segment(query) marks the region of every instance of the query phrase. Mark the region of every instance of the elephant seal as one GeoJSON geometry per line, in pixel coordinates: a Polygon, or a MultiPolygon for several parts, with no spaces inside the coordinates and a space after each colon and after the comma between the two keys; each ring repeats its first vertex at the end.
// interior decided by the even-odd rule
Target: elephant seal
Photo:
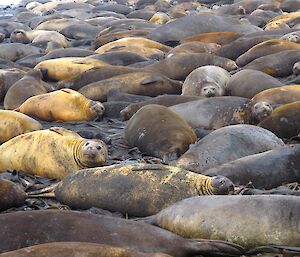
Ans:
{"type": "Polygon", "coordinates": [[[210,43],[194,42],[185,42],[187,43],[183,43],[175,47],[165,55],[168,57],[169,57],[175,54],[182,53],[210,53],[212,54],[218,50],[221,46],[214,43],[210,43]]]}
{"type": "Polygon", "coordinates": [[[296,101],[296,102],[285,104],[275,109],[270,116],[265,119],[258,124],[259,127],[265,128],[271,131],[278,136],[282,138],[291,138],[298,135],[300,131],[299,126],[300,128],[300,101],[296,101]]]}
{"type": "Polygon", "coordinates": [[[117,89],[113,89],[112,91],[111,89],[107,95],[107,102],[116,101],[116,102],[120,101],[124,102],[137,103],[145,101],[152,99],[152,97],[147,96],[139,95],[124,93],[120,91],[117,89]]]}
{"type": "Polygon", "coordinates": [[[43,129],[42,125],[37,121],[31,118],[26,115],[14,111],[0,110],[0,144],[1,144],[21,134],[23,134],[29,132],[43,129]]]}
{"type": "Polygon", "coordinates": [[[294,12],[292,12],[290,13],[284,14],[277,16],[269,21],[264,28],[264,30],[274,30],[282,28],[289,28],[288,23],[292,22],[294,20],[299,19],[300,15],[300,12],[298,11],[294,12]]]}
{"type": "MultiPolygon", "coordinates": [[[[287,86],[283,86],[275,88],[268,89],[261,92],[253,97],[250,102],[249,105],[252,109],[252,113],[255,113],[255,116],[265,118],[271,114],[273,110],[272,105],[285,104],[291,103],[293,102],[300,101],[300,86],[298,85],[291,85],[287,86]],[[267,115],[263,115],[266,111],[266,110],[270,109],[267,111],[267,115]]],[[[261,121],[264,119],[259,119],[257,120],[261,121]]]]}
{"type": "Polygon", "coordinates": [[[297,158],[300,153],[300,145],[294,144],[286,146],[279,147],[269,151],[243,157],[238,159],[207,170],[203,174],[210,176],[220,175],[225,176],[232,180],[237,185],[247,185],[250,181],[255,188],[264,189],[271,189],[279,186],[285,183],[291,183],[299,180],[300,178],[299,158],[297,158]]]}
{"type": "Polygon", "coordinates": [[[300,224],[298,219],[299,215],[300,202],[298,197],[294,196],[272,195],[256,195],[252,196],[238,195],[230,196],[199,196],[186,199],[179,202],[163,210],[159,213],[143,220],[149,223],[174,232],[186,238],[203,238],[224,240],[242,245],[249,250],[260,246],[269,245],[283,245],[292,246],[299,245],[300,235],[298,228],[300,224]]]}
{"type": "Polygon", "coordinates": [[[300,43],[300,31],[296,31],[294,32],[293,32],[286,34],[279,39],[284,40],[285,40],[296,43],[300,43]]]}
{"type": "Polygon", "coordinates": [[[12,61],[14,62],[29,55],[36,54],[41,54],[46,52],[44,50],[37,47],[32,46],[28,45],[25,45],[21,43],[2,43],[1,46],[0,58],[10,61],[12,61]]]}
{"type": "Polygon", "coordinates": [[[209,32],[207,33],[202,33],[195,35],[186,37],[181,40],[181,42],[189,42],[194,41],[206,43],[213,43],[217,44],[222,45],[228,44],[237,39],[243,35],[242,33],[232,32],[209,32]]]}
{"type": "Polygon", "coordinates": [[[178,95],[161,95],[138,103],[133,103],[129,105],[120,112],[121,115],[124,120],[127,120],[131,118],[136,112],[144,106],[151,104],[155,104],[162,105],[167,107],[187,102],[194,101],[201,99],[201,97],[188,96],[178,95]]]}
{"type": "Polygon", "coordinates": [[[217,96],[221,96],[225,95],[226,89],[227,84],[230,78],[230,73],[224,69],[220,67],[211,65],[206,65],[208,66],[203,66],[196,69],[189,74],[185,80],[182,89],[182,95],[193,96],[213,97],[217,96]]]}
{"type": "Polygon", "coordinates": [[[300,75],[300,62],[298,62],[294,64],[293,69],[293,74],[297,76],[300,75]]]}
{"type": "Polygon", "coordinates": [[[296,62],[300,61],[300,51],[298,50],[286,50],[288,51],[283,51],[258,58],[258,59],[254,60],[242,68],[245,69],[252,69],[261,71],[266,73],[274,77],[283,77],[288,76],[292,74],[293,67],[296,62]]]}
{"type": "Polygon", "coordinates": [[[27,31],[20,29],[16,29],[18,30],[14,30],[10,36],[10,41],[13,43],[18,42],[16,43],[21,43],[25,44],[38,42],[45,41],[50,41],[55,42],[62,46],[63,47],[68,47],[68,42],[65,36],[60,33],[56,31],[40,30],[27,31]]]}
{"type": "Polygon", "coordinates": [[[180,53],[182,54],[177,54],[165,59],[155,63],[147,66],[146,69],[153,71],[159,72],[171,79],[178,80],[183,80],[194,70],[199,67],[207,65],[212,65],[219,66],[223,68],[228,71],[236,70],[237,66],[234,61],[226,58],[221,57],[206,53],[200,53],[186,54],[180,53]]]}
{"type": "Polygon", "coordinates": [[[7,21],[3,21],[5,20],[1,21],[0,22],[0,33],[1,33],[5,34],[5,38],[9,38],[11,33],[16,29],[19,29],[30,30],[30,29],[27,25],[20,22],[16,22],[11,20],[7,21]]]}
{"type": "Polygon", "coordinates": [[[94,82],[95,82],[111,78],[119,75],[137,72],[141,71],[141,69],[137,68],[130,67],[124,66],[120,66],[104,65],[106,66],[96,67],[92,68],[85,71],[84,71],[75,77],[58,82],[58,87],[61,88],[70,88],[74,90],[78,90],[83,87],[94,82]]]}
{"type": "Polygon", "coordinates": [[[164,76],[157,72],[147,71],[143,71],[139,72],[131,73],[124,74],[89,84],[81,88],[78,92],[90,99],[98,101],[106,101],[108,92],[113,89],[117,89],[122,92],[136,94],[138,95],[155,96],[162,94],[180,94],[182,85],[180,82],[170,79],[164,76]]]}
{"type": "Polygon", "coordinates": [[[166,107],[158,105],[148,105],[143,107],[136,113],[132,117],[127,124],[125,131],[125,137],[130,147],[138,147],[140,151],[147,153],[147,154],[161,158],[167,163],[170,161],[175,160],[188,149],[189,145],[195,142],[197,138],[193,129],[177,114],[173,112],[166,107]]]}
{"type": "Polygon", "coordinates": [[[13,110],[17,108],[30,97],[42,94],[44,94],[55,89],[54,87],[47,83],[42,81],[42,75],[40,70],[33,70],[28,72],[25,76],[12,85],[7,91],[4,98],[4,109],[9,110],[13,110]]]}
{"type": "Polygon", "coordinates": [[[195,101],[179,104],[169,107],[172,111],[180,115],[184,119],[186,120],[188,124],[194,128],[198,128],[207,130],[211,130],[216,129],[233,124],[240,123],[240,120],[236,120],[236,115],[246,107],[246,105],[249,101],[249,99],[239,97],[229,96],[224,96],[220,97],[206,98],[195,101]]]}
{"type": "Polygon", "coordinates": [[[60,202],[73,208],[86,209],[95,207],[115,212],[126,213],[131,216],[145,217],[156,213],[180,200],[198,195],[225,194],[232,194],[234,186],[232,182],[223,176],[209,177],[198,174],[175,167],[158,164],[141,164],[124,164],[108,166],[101,168],[87,169],[66,177],[61,181],[55,189],[55,196],[60,202]],[[115,185],[123,185],[119,188],[115,185]]]}
{"type": "Polygon", "coordinates": [[[74,18],[59,18],[61,19],[46,20],[38,25],[35,29],[38,30],[42,30],[55,31],[59,32],[63,29],[71,25],[80,24],[89,24],[86,22],[85,21],[74,18]]]}
{"type": "Polygon", "coordinates": [[[13,138],[0,146],[1,157],[0,158],[0,171],[3,172],[9,169],[20,171],[27,173],[45,177],[61,179],[71,172],[75,172],[81,169],[104,165],[107,158],[107,146],[100,140],[90,140],[82,138],[76,133],[62,128],[54,127],[49,129],[31,132],[13,138]],[[42,145],[43,151],[39,151],[42,145]]]}
{"type": "Polygon", "coordinates": [[[149,20],[149,21],[154,23],[155,24],[161,24],[159,25],[165,24],[171,20],[171,19],[169,15],[163,12],[158,12],[154,14],[153,15],[149,20]]]}
{"type": "Polygon", "coordinates": [[[108,65],[104,62],[96,59],[94,59],[88,57],[65,57],[47,60],[40,62],[33,68],[38,69],[42,69],[46,70],[45,78],[50,80],[59,81],[63,80],[70,79],[89,69],[96,67],[108,65]]]}
{"type": "Polygon", "coordinates": [[[195,144],[177,160],[176,166],[199,173],[203,173],[206,169],[212,168],[227,162],[235,160],[242,157],[270,150],[284,145],[283,141],[271,132],[265,129],[251,125],[232,125],[215,130],[203,138],[195,144]]]}
{"type": "Polygon", "coordinates": [[[98,118],[101,118],[104,112],[104,107],[100,102],[92,101],[76,91],[69,89],[62,89],[53,92],[39,95],[31,97],[19,106],[16,110],[22,113],[35,116],[43,120],[50,121],[87,121],[94,120],[98,118]]]}
{"type": "Polygon", "coordinates": [[[171,45],[177,44],[181,40],[186,37],[202,33],[213,32],[225,32],[223,31],[243,33],[246,31],[249,33],[254,32],[261,31],[261,29],[255,26],[246,24],[241,24],[237,19],[229,17],[224,17],[212,14],[202,13],[202,14],[186,16],[175,20],[152,30],[146,37],[164,44],[171,45]]]}
{"type": "Polygon", "coordinates": [[[235,96],[243,97],[251,99],[253,97],[257,94],[267,89],[279,87],[285,85],[277,79],[263,72],[256,70],[244,69],[231,76],[227,84],[227,91],[228,95],[235,96]]]}
{"type": "Polygon", "coordinates": [[[285,40],[275,39],[271,39],[273,40],[268,40],[254,46],[245,53],[240,56],[236,59],[236,62],[238,66],[244,66],[254,60],[260,57],[276,53],[287,50],[298,50],[298,52],[300,48],[300,44],[291,42],[285,40]]]}
{"type": "Polygon", "coordinates": [[[2,43],[3,42],[5,38],[5,34],[1,33],[0,34],[0,43],[2,43]]]}
{"type": "Polygon", "coordinates": [[[166,254],[160,253],[143,253],[138,251],[102,244],[89,243],[81,242],[55,242],[53,243],[47,243],[28,247],[17,250],[4,253],[0,254],[0,257],[47,257],[52,256],[69,257],[73,257],[75,251],[79,256],[100,257],[112,256],[117,257],[172,257],[166,254]]]}
{"type": "Polygon", "coordinates": [[[85,242],[103,244],[150,253],[157,252],[161,252],[176,257],[184,257],[188,255],[211,254],[221,253],[237,255],[243,253],[244,249],[237,245],[215,240],[188,240],[160,228],[143,223],[124,219],[73,211],[46,210],[42,211],[37,211],[17,212],[0,215],[0,223],[3,224],[0,239],[0,252],[6,252],[38,244],[54,242],[85,242]],[[18,235],[18,240],[11,240],[11,238],[17,238],[18,235]],[[48,224],[47,229],[45,229],[45,224],[48,224]],[[18,230],[12,229],[18,227],[18,230]]]}
{"type": "Polygon", "coordinates": [[[25,201],[27,197],[27,194],[18,186],[14,183],[8,180],[0,178],[0,211],[2,211],[8,209],[12,207],[17,207],[22,205],[25,201]]]}

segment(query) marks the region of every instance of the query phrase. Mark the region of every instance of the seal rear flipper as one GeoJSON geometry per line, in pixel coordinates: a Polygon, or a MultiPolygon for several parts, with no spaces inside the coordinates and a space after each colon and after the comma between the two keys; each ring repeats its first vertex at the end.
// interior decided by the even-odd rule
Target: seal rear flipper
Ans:
{"type": "Polygon", "coordinates": [[[199,239],[186,239],[187,241],[187,247],[188,247],[187,251],[191,254],[199,254],[211,256],[213,255],[234,256],[239,256],[245,253],[245,249],[241,246],[237,244],[231,243],[224,241],[219,240],[199,239]]]}
{"type": "Polygon", "coordinates": [[[269,245],[267,246],[258,247],[256,248],[251,250],[246,253],[248,255],[255,255],[263,253],[267,253],[288,254],[296,254],[292,256],[298,256],[300,253],[300,247],[283,246],[269,245]]]}

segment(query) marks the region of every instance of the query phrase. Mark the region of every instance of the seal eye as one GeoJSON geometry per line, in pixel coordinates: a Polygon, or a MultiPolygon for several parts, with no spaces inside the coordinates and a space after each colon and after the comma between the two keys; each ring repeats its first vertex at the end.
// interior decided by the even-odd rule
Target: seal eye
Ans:
{"type": "Polygon", "coordinates": [[[86,141],[85,146],[87,146],[91,143],[87,142],[86,141]]]}

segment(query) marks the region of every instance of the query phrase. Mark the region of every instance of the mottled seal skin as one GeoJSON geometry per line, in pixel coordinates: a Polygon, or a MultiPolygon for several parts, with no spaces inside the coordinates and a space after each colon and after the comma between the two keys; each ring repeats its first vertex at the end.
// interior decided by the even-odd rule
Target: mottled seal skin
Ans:
{"type": "Polygon", "coordinates": [[[198,128],[207,130],[211,130],[216,129],[233,124],[240,123],[240,120],[236,120],[235,117],[239,111],[244,110],[245,106],[249,101],[249,99],[245,98],[230,96],[223,96],[221,97],[206,98],[195,101],[179,104],[169,107],[173,111],[180,115],[184,119],[186,120],[188,124],[194,128],[198,128]]]}
{"type": "Polygon", "coordinates": [[[112,77],[124,74],[137,72],[142,71],[142,70],[138,68],[119,66],[105,65],[106,66],[92,68],[81,73],[77,76],[73,78],[65,80],[58,82],[58,88],[70,88],[74,90],[78,90],[84,86],[85,86],[91,83],[111,78],[112,77]]]}
{"type": "Polygon", "coordinates": [[[8,209],[12,207],[17,207],[22,205],[27,197],[26,193],[18,186],[14,183],[8,180],[2,179],[0,179],[0,211],[2,211],[8,209]]]}
{"type": "Polygon", "coordinates": [[[138,147],[140,151],[161,158],[166,162],[175,160],[188,149],[189,145],[195,142],[197,138],[193,129],[181,117],[164,106],[151,104],[143,107],[136,113],[132,117],[127,124],[125,131],[125,137],[130,147],[138,147]]]}
{"type": "Polygon", "coordinates": [[[148,35],[147,38],[169,45],[176,43],[186,37],[202,33],[213,32],[222,32],[226,31],[233,32],[243,33],[246,31],[249,33],[259,31],[261,31],[261,29],[255,26],[242,24],[236,19],[229,17],[224,17],[212,14],[203,13],[198,15],[192,15],[179,18],[174,21],[170,22],[152,30],[148,35]],[[210,20],[209,24],[207,21],[210,20]]]}
{"type": "Polygon", "coordinates": [[[190,96],[176,95],[161,95],[148,100],[147,100],[137,103],[133,103],[128,106],[122,110],[120,114],[124,120],[127,120],[131,118],[138,110],[144,106],[151,104],[155,104],[162,105],[167,107],[175,105],[182,103],[193,101],[201,99],[201,97],[190,96]]]}
{"type": "Polygon", "coordinates": [[[300,46],[298,43],[289,42],[285,40],[275,39],[271,39],[273,40],[268,40],[256,45],[250,49],[245,53],[239,57],[237,58],[236,62],[238,66],[244,66],[254,60],[260,57],[276,53],[287,50],[296,50],[296,48],[299,52],[300,46]]]}
{"type": "Polygon", "coordinates": [[[223,68],[228,71],[236,70],[237,66],[234,61],[226,58],[221,57],[206,53],[202,53],[186,54],[180,53],[182,54],[177,54],[165,59],[150,65],[145,68],[152,71],[160,72],[171,79],[180,80],[184,80],[188,75],[192,71],[199,67],[207,65],[212,65],[219,66],[223,68]]]}
{"type": "Polygon", "coordinates": [[[243,157],[234,161],[228,162],[214,168],[206,170],[203,174],[210,176],[220,175],[225,176],[232,180],[237,185],[247,185],[250,181],[255,188],[264,189],[271,189],[286,183],[291,183],[300,180],[300,166],[299,161],[300,149],[300,145],[294,144],[296,145],[290,145],[277,148],[266,152],[243,157]]]}
{"type": "Polygon", "coordinates": [[[297,76],[300,75],[300,62],[298,62],[294,64],[293,69],[293,74],[297,76]]]}
{"type": "Polygon", "coordinates": [[[85,209],[96,207],[115,212],[115,211],[132,216],[144,217],[156,213],[180,200],[198,195],[225,194],[232,194],[234,186],[232,182],[223,176],[209,177],[198,174],[175,167],[158,164],[120,164],[98,168],[83,170],[76,174],[65,177],[55,189],[55,196],[61,202],[73,208],[85,209]]]}
{"type": "Polygon", "coordinates": [[[217,51],[221,46],[217,44],[213,43],[192,42],[191,42],[185,42],[187,43],[183,43],[175,47],[165,55],[168,57],[169,57],[172,55],[180,53],[213,53],[217,51]]]}
{"type": "Polygon", "coordinates": [[[0,158],[0,171],[3,172],[9,169],[20,171],[31,174],[52,178],[62,178],[69,173],[77,171],[84,168],[89,168],[104,165],[107,158],[107,146],[100,140],[89,140],[81,137],[76,133],[62,128],[54,127],[47,130],[41,130],[27,133],[13,138],[0,146],[1,157],[0,158]],[[39,150],[43,145],[43,151],[39,150]]]}
{"type": "Polygon", "coordinates": [[[90,99],[98,101],[105,101],[107,98],[107,94],[110,90],[114,89],[118,89],[122,92],[140,95],[155,96],[162,94],[180,94],[182,86],[180,82],[170,79],[164,76],[157,72],[147,71],[143,71],[141,72],[129,73],[113,77],[108,79],[95,82],[87,85],[83,87],[78,91],[85,96],[90,99]]]}
{"type": "Polygon", "coordinates": [[[230,78],[230,73],[224,69],[220,67],[211,65],[200,67],[191,72],[186,78],[182,87],[182,95],[193,96],[213,97],[225,95],[226,91],[226,87],[228,82],[230,78]]]}
{"type": "Polygon", "coordinates": [[[102,117],[104,110],[103,105],[99,102],[90,100],[78,92],[71,89],[62,89],[53,92],[35,96],[29,98],[16,109],[15,110],[25,114],[35,116],[43,120],[50,121],[88,121],[97,119],[102,117]]]}
{"type": "Polygon", "coordinates": [[[270,116],[258,124],[258,126],[265,128],[271,131],[279,137],[284,138],[290,138],[299,134],[300,130],[300,101],[296,101],[298,102],[288,103],[290,104],[285,104],[275,109],[270,116]]]}
{"type": "Polygon", "coordinates": [[[248,69],[244,69],[232,75],[228,82],[227,87],[227,91],[228,95],[248,98],[250,99],[260,92],[270,88],[274,88],[279,87],[285,85],[275,78],[261,71],[248,69]]]}
{"type": "Polygon", "coordinates": [[[26,45],[25,45],[21,43],[2,43],[1,46],[0,58],[10,61],[12,61],[14,62],[29,55],[36,54],[45,53],[45,51],[37,47],[26,45]]]}
{"type": "Polygon", "coordinates": [[[151,224],[156,225],[178,234],[186,238],[197,238],[218,239],[236,243],[250,249],[265,245],[283,245],[292,246],[299,245],[300,241],[299,225],[300,227],[299,214],[300,202],[298,196],[268,195],[245,196],[243,195],[234,195],[230,196],[200,196],[187,199],[181,201],[153,216],[149,217],[146,221],[151,224]]]}
{"type": "Polygon", "coordinates": [[[208,33],[202,33],[195,35],[186,37],[181,40],[181,42],[189,42],[194,41],[206,43],[213,43],[217,44],[222,45],[228,44],[240,37],[243,35],[241,33],[233,32],[210,32],[208,33]]]}
{"type": "Polygon", "coordinates": [[[284,40],[285,40],[296,43],[300,43],[300,31],[296,31],[294,32],[293,32],[286,34],[279,39],[284,40]]]}
{"type": "Polygon", "coordinates": [[[29,72],[25,75],[25,76],[12,85],[7,91],[4,98],[4,109],[9,110],[13,110],[17,108],[30,97],[42,94],[44,94],[50,91],[53,91],[55,88],[49,84],[41,80],[42,78],[42,74],[40,70],[33,70],[29,72]]]}
{"type": "Polygon", "coordinates": [[[34,131],[43,129],[42,125],[37,121],[33,119],[26,115],[14,111],[0,110],[0,144],[1,144],[21,134],[34,131]]]}
{"type": "Polygon", "coordinates": [[[159,252],[165,253],[175,257],[181,257],[205,254],[219,253],[224,252],[224,253],[238,255],[243,253],[243,248],[236,245],[220,241],[210,240],[188,240],[162,229],[135,221],[128,220],[73,211],[68,211],[46,210],[44,211],[38,211],[18,212],[0,215],[0,223],[3,224],[0,237],[0,252],[10,251],[33,245],[54,242],[86,242],[102,244],[110,244],[111,246],[122,247],[129,249],[141,251],[148,253],[159,252]],[[17,240],[10,240],[13,238],[17,238],[17,240]]]}
{"type": "Polygon", "coordinates": [[[148,254],[137,251],[127,249],[103,244],[88,243],[80,242],[55,242],[53,243],[48,243],[24,248],[17,250],[4,253],[0,254],[1,257],[48,257],[52,256],[69,257],[73,257],[75,252],[82,257],[105,257],[109,256],[120,257],[172,257],[166,254],[160,253],[150,253],[148,254]]]}
{"type": "Polygon", "coordinates": [[[184,154],[177,160],[176,166],[190,170],[198,173],[202,173],[206,170],[217,166],[227,162],[235,160],[242,157],[270,150],[284,145],[281,139],[271,132],[265,129],[251,125],[233,125],[215,130],[196,143],[184,154]]]}
{"type": "Polygon", "coordinates": [[[252,69],[261,71],[275,77],[283,77],[291,75],[293,71],[293,67],[296,62],[300,61],[300,51],[298,50],[286,50],[288,51],[283,51],[265,56],[259,58],[251,62],[242,68],[245,69],[252,69]]]}

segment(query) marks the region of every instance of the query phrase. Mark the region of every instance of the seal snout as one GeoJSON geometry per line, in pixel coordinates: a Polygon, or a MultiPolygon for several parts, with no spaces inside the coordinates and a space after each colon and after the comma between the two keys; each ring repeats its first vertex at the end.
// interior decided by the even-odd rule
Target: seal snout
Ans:
{"type": "Polygon", "coordinates": [[[94,167],[96,166],[105,164],[105,161],[106,163],[108,153],[107,152],[107,147],[105,143],[100,140],[89,140],[85,142],[83,146],[83,152],[84,164],[85,162],[88,167],[94,167]]]}
{"type": "Polygon", "coordinates": [[[202,88],[202,92],[203,96],[208,97],[213,97],[217,95],[217,91],[215,86],[213,86],[209,85],[211,86],[206,86],[202,88]]]}
{"type": "Polygon", "coordinates": [[[93,113],[94,112],[96,115],[96,117],[102,117],[104,113],[105,109],[102,103],[95,101],[91,101],[89,105],[89,107],[93,113]]]}
{"type": "Polygon", "coordinates": [[[212,184],[213,190],[215,194],[224,195],[230,194],[230,195],[234,193],[234,186],[233,182],[229,179],[225,177],[221,176],[215,176],[213,179],[212,184]]]}
{"type": "Polygon", "coordinates": [[[259,102],[254,105],[252,110],[256,118],[260,121],[264,119],[272,114],[273,110],[272,106],[270,104],[266,102],[259,102]]]}

